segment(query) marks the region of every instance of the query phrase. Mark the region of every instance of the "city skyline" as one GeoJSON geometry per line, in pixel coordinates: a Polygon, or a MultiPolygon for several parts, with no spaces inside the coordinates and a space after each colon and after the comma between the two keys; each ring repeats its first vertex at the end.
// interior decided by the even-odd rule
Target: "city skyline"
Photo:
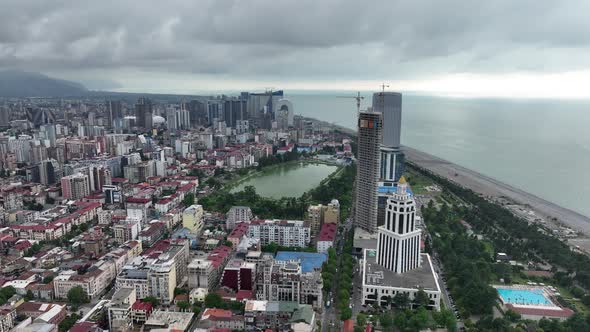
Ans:
{"type": "Polygon", "coordinates": [[[389,81],[397,92],[415,92],[448,96],[545,97],[581,98],[590,96],[584,87],[590,80],[587,36],[590,29],[584,14],[585,4],[574,1],[563,3],[512,2],[474,3],[465,1],[408,3],[385,1],[362,6],[355,2],[287,2],[261,1],[250,4],[231,1],[209,1],[199,2],[173,1],[165,5],[141,6],[135,1],[99,2],[88,5],[69,1],[47,4],[8,1],[0,14],[0,68],[29,70],[81,82],[92,89],[138,92],[181,92],[256,89],[279,85],[289,90],[371,90],[382,81],[389,81]],[[529,17],[535,17],[534,23],[529,23],[529,17]]]}

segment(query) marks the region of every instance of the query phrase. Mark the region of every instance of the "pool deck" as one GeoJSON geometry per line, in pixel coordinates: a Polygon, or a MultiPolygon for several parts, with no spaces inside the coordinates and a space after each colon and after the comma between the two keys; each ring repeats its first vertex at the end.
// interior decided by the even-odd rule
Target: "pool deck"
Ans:
{"type": "Polygon", "coordinates": [[[543,286],[539,286],[517,285],[508,286],[492,285],[499,293],[499,297],[504,305],[509,304],[515,307],[531,308],[542,309],[547,309],[551,308],[562,309],[554,303],[551,299],[552,296],[547,287],[543,286]],[[548,303],[546,304],[532,304],[512,302],[505,299],[499,291],[501,289],[507,290],[522,291],[528,291],[533,292],[545,298],[548,303]]]}
{"type": "Polygon", "coordinates": [[[551,304],[545,305],[526,304],[512,303],[508,302],[499,294],[500,299],[504,308],[508,310],[512,310],[518,313],[539,319],[541,317],[546,317],[564,319],[573,315],[573,311],[570,309],[561,307],[555,304],[551,299],[553,295],[550,289],[546,286],[513,285],[509,286],[503,285],[490,285],[496,289],[503,289],[527,291],[541,291],[544,298],[551,304]]]}

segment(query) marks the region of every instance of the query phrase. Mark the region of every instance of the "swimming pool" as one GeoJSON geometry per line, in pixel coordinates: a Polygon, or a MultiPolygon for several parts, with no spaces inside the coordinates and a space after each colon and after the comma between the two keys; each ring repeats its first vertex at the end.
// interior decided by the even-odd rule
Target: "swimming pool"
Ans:
{"type": "Polygon", "coordinates": [[[516,304],[525,305],[554,305],[545,295],[542,289],[518,289],[500,288],[496,288],[501,298],[504,303],[516,304]]]}

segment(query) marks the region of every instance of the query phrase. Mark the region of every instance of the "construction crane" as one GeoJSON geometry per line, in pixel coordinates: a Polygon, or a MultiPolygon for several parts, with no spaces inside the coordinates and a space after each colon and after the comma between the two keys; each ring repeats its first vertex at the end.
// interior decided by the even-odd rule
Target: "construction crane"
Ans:
{"type": "Polygon", "coordinates": [[[364,98],[364,96],[361,96],[359,91],[357,94],[357,96],[337,96],[337,98],[352,98],[356,100],[357,102],[357,112],[360,112],[361,100],[365,99],[364,98]]]}

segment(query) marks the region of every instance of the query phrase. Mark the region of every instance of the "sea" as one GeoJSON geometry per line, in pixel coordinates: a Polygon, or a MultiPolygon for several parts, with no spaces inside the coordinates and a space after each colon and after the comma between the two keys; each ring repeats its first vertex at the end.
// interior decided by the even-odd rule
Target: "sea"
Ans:
{"type": "MultiPolygon", "coordinates": [[[[590,217],[590,100],[456,98],[408,94],[404,94],[402,104],[402,144],[425,152],[470,169],[590,217]]],[[[295,113],[350,128],[355,130],[357,113],[356,102],[353,98],[340,98],[356,96],[356,92],[330,91],[287,91],[285,96],[293,102],[295,113]]],[[[371,93],[363,93],[362,109],[371,105],[371,93]]]]}

